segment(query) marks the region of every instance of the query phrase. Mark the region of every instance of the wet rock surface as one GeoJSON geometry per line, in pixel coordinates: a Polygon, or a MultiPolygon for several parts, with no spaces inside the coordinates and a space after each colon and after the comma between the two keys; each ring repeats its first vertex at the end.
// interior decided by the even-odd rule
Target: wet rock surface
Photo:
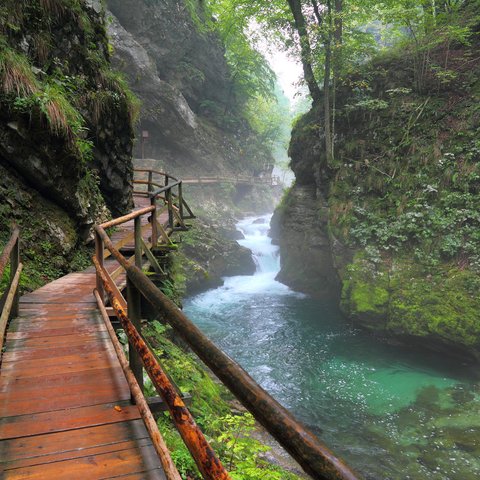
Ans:
{"type": "Polygon", "coordinates": [[[277,277],[278,280],[294,289],[318,296],[327,296],[338,295],[339,285],[337,274],[334,267],[330,243],[326,229],[327,220],[324,200],[318,196],[314,186],[304,185],[296,185],[291,189],[287,201],[283,203],[272,219],[270,237],[281,247],[281,270],[277,277]],[[318,209],[312,209],[312,204],[318,205],[318,209]]]}
{"type": "Polygon", "coordinates": [[[213,288],[223,284],[222,276],[253,275],[256,268],[250,250],[239,245],[235,240],[227,238],[227,232],[231,232],[228,228],[216,226],[197,220],[191,230],[181,235],[180,252],[180,260],[186,279],[186,293],[189,295],[213,288]]]}
{"type": "MultiPolygon", "coordinates": [[[[195,23],[185,1],[139,2],[131,0],[107,0],[111,20],[108,29],[114,48],[114,63],[127,77],[132,88],[142,101],[142,112],[136,135],[140,137],[142,131],[149,131],[149,136],[142,146],[139,141],[135,150],[136,157],[157,159],[156,167],[165,168],[181,176],[199,171],[203,175],[232,171],[240,172],[245,171],[261,157],[268,163],[271,159],[266,150],[257,140],[237,110],[236,100],[232,94],[233,86],[225,57],[225,50],[218,37],[195,23]]],[[[202,23],[201,14],[198,21],[202,23]]]]}

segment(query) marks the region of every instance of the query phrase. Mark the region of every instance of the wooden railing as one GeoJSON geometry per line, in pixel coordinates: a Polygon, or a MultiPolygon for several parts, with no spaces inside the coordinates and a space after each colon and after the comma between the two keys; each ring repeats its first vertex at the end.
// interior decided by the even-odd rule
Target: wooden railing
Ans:
{"type": "Polygon", "coordinates": [[[176,229],[185,229],[184,219],[196,218],[183,196],[183,182],[168,174],[157,170],[136,168],[134,171],[134,195],[149,197],[152,206],[156,206],[159,200],[163,202],[168,212],[168,226],[172,231],[176,229]],[[175,226],[175,222],[178,222],[178,227],[175,226]]]}
{"type": "MultiPolygon", "coordinates": [[[[293,416],[254,381],[241,367],[217,347],[183,314],[179,308],[160,291],[142,270],[142,251],[147,251],[142,236],[141,217],[150,214],[154,219],[156,206],[152,205],[120,218],[95,227],[96,239],[96,254],[94,259],[97,275],[96,297],[106,322],[108,318],[104,301],[108,299],[128,338],[130,366],[126,365],[127,379],[137,393],[135,400],[140,401],[143,369],[144,367],[157,391],[164,401],[178,430],[202,474],[205,479],[226,479],[230,477],[213,451],[157,359],[141,336],[141,298],[145,298],[185,341],[198,356],[253,415],[313,478],[331,480],[352,480],[358,477],[321,442],[316,436],[297,421],[293,416]],[[135,254],[129,259],[122,255],[107,233],[106,228],[123,224],[134,219],[135,254]],[[126,276],[127,296],[126,300],[113,280],[113,276],[104,266],[103,259],[110,255],[116,260],[126,276]]],[[[149,413],[141,411],[151,434],[153,442],[162,463],[169,464],[164,457],[163,443],[155,425],[148,426],[149,413]]],[[[160,194],[167,191],[164,186],[149,194],[160,194]]],[[[168,184],[170,189],[176,187],[178,179],[168,184]]],[[[151,177],[146,185],[155,186],[151,177]]],[[[176,197],[182,203],[181,190],[176,197]]],[[[164,201],[168,203],[168,196],[164,195],[164,201]]],[[[152,228],[156,220],[151,220],[152,228]]]]}
{"type": "Polygon", "coordinates": [[[18,315],[19,297],[18,288],[23,265],[20,261],[19,236],[19,231],[18,227],[14,227],[12,234],[0,257],[0,281],[2,281],[6,265],[10,262],[10,272],[8,285],[4,293],[0,302],[0,357],[7,325],[8,321],[12,318],[18,315]]]}
{"type": "Polygon", "coordinates": [[[281,185],[280,177],[268,175],[266,176],[259,176],[237,175],[227,176],[217,175],[215,176],[207,176],[185,177],[182,180],[184,184],[200,184],[227,183],[253,185],[263,185],[276,186],[281,185]]]}
{"type": "MultiPolygon", "coordinates": [[[[105,322],[110,323],[106,305],[107,298],[129,341],[129,364],[122,356],[121,347],[116,348],[121,364],[131,388],[135,402],[140,406],[140,411],[149,431],[154,446],[158,454],[168,478],[179,478],[169,456],[164,443],[143,396],[143,367],[149,376],[158,393],[162,398],[170,413],[178,430],[204,478],[209,479],[229,479],[229,476],[193,418],[177,390],[141,335],[141,294],[135,284],[127,277],[127,299],[123,296],[112,275],[105,267],[104,260],[111,254],[118,262],[123,270],[132,265],[132,261],[125,258],[113,244],[104,229],[114,226],[119,226],[133,220],[135,245],[133,259],[136,268],[142,271],[143,253],[149,251],[148,260],[152,253],[142,237],[141,217],[150,214],[156,219],[153,205],[96,227],[96,253],[93,259],[97,274],[97,285],[95,296],[105,322]]],[[[117,341],[114,331],[111,336],[114,346],[117,341]]]]}

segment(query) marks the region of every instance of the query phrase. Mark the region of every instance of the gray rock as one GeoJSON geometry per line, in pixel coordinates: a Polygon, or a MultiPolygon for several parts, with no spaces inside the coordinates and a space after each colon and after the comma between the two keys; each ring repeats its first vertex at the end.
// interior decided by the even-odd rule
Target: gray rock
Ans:
{"type": "Polygon", "coordinates": [[[277,277],[278,280],[295,289],[317,296],[337,296],[339,291],[339,280],[335,270],[327,231],[324,227],[325,218],[318,215],[318,209],[313,209],[312,205],[324,205],[325,201],[318,193],[314,186],[309,185],[303,186],[295,185],[289,193],[288,198],[283,207],[277,211],[272,220],[271,235],[275,243],[280,244],[281,254],[281,270],[277,277]]]}

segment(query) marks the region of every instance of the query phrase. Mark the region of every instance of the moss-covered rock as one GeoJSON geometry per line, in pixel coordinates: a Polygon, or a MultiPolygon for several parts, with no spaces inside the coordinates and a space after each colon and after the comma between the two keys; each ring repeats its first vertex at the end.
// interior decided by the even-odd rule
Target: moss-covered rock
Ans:
{"type": "Polygon", "coordinates": [[[302,267],[316,262],[311,250],[319,235],[328,240],[332,262],[342,282],[342,306],[347,315],[358,324],[400,339],[416,339],[426,347],[480,357],[480,304],[477,293],[480,268],[480,142],[480,92],[479,87],[480,63],[475,54],[480,45],[478,35],[473,35],[467,44],[455,43],[450,51],[441,44],[429,49],[430,60],[419,83],[418,72],[412,69],[415,46],[391,50],[368,63],[339,87],[336,95],[335,158],[327,163],[322,133],[323,107],[316,104],[294,127],[290,148],[297,185],[286,199],[280,236],[283,259],[281,278],[294,287],[309,291],[316,281],[320,292],[324,271],[302,267]],[[297,222],[298,210],[292,207],[297,200],[299,188],[308,188],[311,193],[309,202],[303,205],[305,222],[297,222]],[[300,270],[307,278],[302,282],[296,281],[300,270]],[[290,240],[296,237],[297,249],[290,240]]]}
{"type": "Polygon", "coordinates": [[[197,220],[189,231],[181,234],[180,247],[178,251],[175,285],[180,286],[185,284],[185,293],[192,294],[222,285],[224,276],[247,275],[252,275],[256,268],[249,250],[241,246],[234,240],[228,238],[224,228],[197,220]]]}
{"type": "Polygon", "coordinates": [[[479,315],[480,301],[477,294],[480,284],[480,280],[477,274],[467,269],[459,269],[455,264],[445,264],[435,269],[427,269],[405,257],[368,259],[366,253],[358,253],[351,264],[347,267],[343,280],[342,301],[341,305],[346,314],[358,324],[381,334],[402,336],[419,341],[424,341],[427,346],[451,353],[480,358],[480,328],[479,315]]]}
{"type": "Polygon", "coordinates": [[[383,271],[379,271],[377,264],[366,259],[364,255],[357,254],[351,264],[347,267],[345,276],[343,280],[342,297],[341,305],[343,309],[350,317],[355,319],[365,326],[370,326],[378,330],[384,328],[388,314],[389,302],[389,277],[387,272],[383,271]]]}

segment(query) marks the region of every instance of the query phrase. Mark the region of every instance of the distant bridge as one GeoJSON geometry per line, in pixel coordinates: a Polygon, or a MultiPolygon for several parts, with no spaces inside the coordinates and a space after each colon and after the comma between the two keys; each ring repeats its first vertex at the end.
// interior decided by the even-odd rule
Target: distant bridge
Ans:
{"type": "Polygon", "coordinates": [[[226,183],[250,185],[263,185],[276,186],[281,185],[280,177],[268,175],[269,176],[254,176],[240,175],[224,176],[218,175],[216,176],[208,176],[184,177],[182,180],[184,184],[205,184],[226,183]]]}

